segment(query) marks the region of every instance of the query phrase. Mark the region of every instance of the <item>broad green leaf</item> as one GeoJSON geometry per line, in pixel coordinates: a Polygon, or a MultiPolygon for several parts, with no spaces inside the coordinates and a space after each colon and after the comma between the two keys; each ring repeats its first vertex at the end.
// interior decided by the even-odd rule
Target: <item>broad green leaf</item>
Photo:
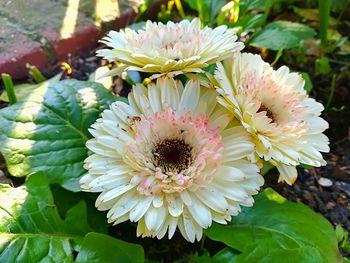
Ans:
{"type": "Polygon", "coordinates": [[[121,263],[119,262],[127,263],[131,262],[140,263],[144,263],[144,257],[143,248],[138,245],[128,243],[124,241],[118,240],[108,236],[102,234],[96,233],[89,233],[85,238],[82,244],[82,249],[81,249],[75,262],[78,263],[83,263],[87,262],[91,263],[95,263],[99,262],[104,263],[121,263]]]}
{"type": "Polygon", "coordinates": [[[225,5],[228,2],[225,0],[214,0],[216,1],[208,0],[188,0],[184,1],[187,2],[191,8],[197,11],[201,20],[202,24],[207,24],[211,22],[214,22],[215,18],[219,11],[221,7],[225,5]]]}
{"type": "Polygon", "coordinates": [[[262,14],[246,14],[248,15],[241,16],[237,22],[232,25],[235,27],[242,27],[242,31],[249,31],[261,26],[265,24],[267,18],[266,15],[262,14]]]}
{"type": "Polygon", "coordinates": [[[252,46],[274,50],[278,50],[281,48],[287,49],[297,47],[301,41],[306,39],[311,38],[315,35],[315,30],[308,26],[302,24],[285,21],[277,21],[269,24],[262,30],[253,35],[249,40],[248,44],[252,46]]]}
{"type": "Polygon", "coordinates": [[[332,226],[327,220],[304,205],[287,201],[287,200],[271,189],[267,189],[256,197],[256,202],[253,207],[244,209],[240,215],[234,218],[230,224],[226,225],[215,224],[206,231],[206,235],[213,240],[220,241],[233,248],[241,252],[236,258],[236,262],[257,262],[280,263],[282,259],[284,263],[297,263],[341,262],[341,257],[337,245],[337,238],[332,226]]]}
{"type": "Polygon", "coordinates": [[[60,215],[64,217],[71,208],[76,205],[83,199],[86,203],[86,209],[89,216],[87,220],[88,220],[89,225],[93,227],[93,231],[101,233],[108,233],[108,227],[111,225],[107,223],[106,216],[107,212],[96,212],[95,202],[97,197],[95,193],[79,192],[73,192],[66,190],[61,187],[57,185],[51,186],[51,190],[55,203],[58,204],[57,208],[60,215]]]}
{"type": "Polygon", "coordinates": [[[29,179],[25,186],[15,188],[0,186],[0,262],[51,262],[73,262],[73,257],[74,243],[80,243],[83,239],[85,233],[92,231],[86,222],[86,210],[84,204],[80,203],[75,207],[68,211],[65,221],[60,217],[54,204],[50,190],[46,182],[46,178],[40,174],[36,174],[29,179]]]}
{"type": "Polygon", "coordinates": [[[64,220],[59,214],[53,199],[49,187],[47,178],[41,174],[34,174],[27,181],[25,185],[17,188],[13,188],[4,185],[0,185],[0,262],[74,262],[74,255],[79,251],[78,258],[83,258],[92,259],[84,262],[106,262],[105,259],[109,258],[111,262],[115,262],[120,259],[128,259],[120,262],[143,262],[143,249],[138,245],[130,244],[99,233],[94,233],[88,223],[85,203],[82,201],[67,211],[64,220]],[[112,248],[109,251],[105,248],[112,248]],[[88,255],[94,255],[94,258],[88,255]]]}
{"type": "Polygon", "coordinates": [[[72,191],[79,191],[78,178],[85,173],[83,162],[87,155],[86,140],[90,137],[88,129],[95,121],[103,110],[107,108],[117,98],[104,88],[101,84],[74,80],[66,80],[46,86],[41,86],[33,91],[26,99],[11,106],[0,110],[0,149],[5,158],[9,172],[14,176],[19,177],[27,176],[34,172],[44,171],[51,183],[57,183],[72,191]]]}
{"type": "Polygon", "coordinates": [[[241,0],[239,1],[240,9],[240,13],[242,14],[250,10],[257,10],[255,9],[261,10],[267,12],[272,6],[281,2],[288,1],[294,1],[292,0],[241,0]]]}

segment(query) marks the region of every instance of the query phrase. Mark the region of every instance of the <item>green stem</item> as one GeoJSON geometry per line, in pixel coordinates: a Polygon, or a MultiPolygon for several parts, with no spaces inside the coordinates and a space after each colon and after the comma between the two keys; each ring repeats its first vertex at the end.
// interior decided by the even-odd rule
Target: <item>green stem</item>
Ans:
{"type": "Polygon", "coordinates": [[[347,9],[350,3],[350,0],[347,0],[346,4],[345,5],[339,15],[337,19],[338,23],[340,21],[344,13],[347,9]]]}
{"type": "Polygon", "coordinates": [[[185,19],[186,16],[182,5],[181,0],[174,0],[176,6],[182,19],[185,19]]]}
{"type": "Polygon", "coordinates": [[[328,59],[330,63],[331,62],[337,64],[348,66],[350,66],[350,63],[345,61],[341,61],[333,59],[328,59]]]}
{"type": "Polygon", "coordinates": [[[283,55],[284,45],[280,47],[276,55],[274,60],[271,64],[272,66],[276,64],[281,56],[283,55]]]}
{"type": "Polygon", "coordinates": [[[330,14],[330,0],[320,0],[318,1],[319,13],[319,27],[321,42],[324,47],[326,47],[328,43],[328,37],[327,35],[329,18],[330,14]]]}
{"type": "Polygon", "coordinates": [[[335,88],[335,81],[337,76],[335,75],[337,74],[333,74],[332,78],[331,87],[330,94],[328,98],[328,100],[326,106],[326,110],[328,110],[330,106],[333,99],[335,88]]]}
{"type": "Polygon", "coordinates": [[[204,233],[200,242],[200,251],[204,251],[205,242],[206,236],[204,233]]]}
{"type": "Polygon", "coordinates": [[[29,71],[30,76],[33,78],[36,83],[40,83],[45,81],[46,79],[39,70],[36,66],[28,64],[26,64],[26,66],[29,71]]]}
{"type": "Polygon", "coordinates": [[[11,105],[16,103],[17,102],[17,98],[15,93],[14,86],[11,76],[9,74],[3,73],[2,76],[2,78],[7,95],[9,100],[9,104],[11,105]]]}

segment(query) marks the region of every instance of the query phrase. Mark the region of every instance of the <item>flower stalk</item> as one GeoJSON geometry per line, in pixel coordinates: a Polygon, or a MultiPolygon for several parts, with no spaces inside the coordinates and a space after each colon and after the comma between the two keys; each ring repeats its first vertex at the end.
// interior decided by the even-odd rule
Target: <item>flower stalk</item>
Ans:
{"type": "Polygon", "coordinates": [[[15,104],[17,102],[17,98],[15,93],[14,86],[11,76],[9,74],[3,73],[2,76],[2,78],[6,92],[8,96],[9,102],[10,105],[15,104]]]}

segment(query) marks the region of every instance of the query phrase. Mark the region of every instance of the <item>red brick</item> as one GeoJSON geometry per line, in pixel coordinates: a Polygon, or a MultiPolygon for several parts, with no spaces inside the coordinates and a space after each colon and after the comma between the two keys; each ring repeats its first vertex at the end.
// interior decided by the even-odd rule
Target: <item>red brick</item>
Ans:
{"type": "MultiPolygon", "coordinates": [[[[87,51],[92,49],[96,47],[100,36],[100,30],[95,26],[89,25],[91,26],[84,26],[77,28],[72,36],[68,38],[56,40],[56,41],[52,43],[56,54],[56,59],[60,61],[67,59],[68,54],[73,55],[79,55],[84,53],[87,51]]],[[[42,35],[50,40],[50,32],[44,32],[42,35]]]]}
{"type": "MultiPolygon", "coordinates": [[[[50,63],[63,61],[67,59],[68,55],[79,55],[97,47],[98,41],[102,35],[100,28],[109,29],[119,29],[124,27],[133,22],[136,15],[135,11],[129,7],[122,7],[120,17],[115,17],[116,13],[111,11],[110,17],[104,17],[103,23],[108,26],[97,27],[92,19],[86,16],[87,12],[79,12],[74,32],[70,35],[66,36],[62,38],[60,32],[67,7],[65,4],[67,0],[50,1],[34,0],[11,0],[13,1],[0,2],[0,12],[8,18],[0,18],[0,32],[4,30],[4,36],[0,36],[0,40],[5,39],[5,44],[0,41],[0,73],[5,72],[9,73],[16,79],[27,77],[26,63],[34,64],[44,72],[50,70],[50,63]],[[3,19],[8,19],[13,23],[17,25],[12,29],[2,22],[3,19]],[[7,40],[7,35],[13,35],[12,42],[7,40]]],[[[82,0],[82,3],[94,3],[94,0],[82,0]]],[[[112,4],[114,0],[107,0],[112,4]]]]}
{"type": "Polygon", "coordinates": [[[134,21],[135,18],[137,14],[134,10],[135,9],[130,8],[125,10],[121,13],[120,17],[115,20],[115,24],[113,25],[115,28],[116,29],[120,29],[125,27],[134,21]]]}
{"type": "Polygon", "coordinates": [[[45,58],[45,54],[39,43],[34,41],[28,37],[24,34],[18,32],[17,28],[12,27],[5,18],[0,18],[0,37],[3,41],[0,42],[0,73],[7,73],[16,78],[25,78],[28,74],[26,67],[25,68],[26,63],[29,63],[39,67],[43,67],[46,63],[45,58]]]}

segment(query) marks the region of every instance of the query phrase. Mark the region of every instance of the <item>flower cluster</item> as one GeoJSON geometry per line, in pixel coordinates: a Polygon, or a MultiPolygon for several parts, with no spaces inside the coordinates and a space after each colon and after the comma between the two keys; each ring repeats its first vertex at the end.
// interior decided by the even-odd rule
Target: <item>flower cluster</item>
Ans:
{"type": "Polygon", "coordinates": [[[81,188],[85,191],[101,193],[95,202],[98,210],[108,210],[108,222],[116,224],[129,220],[137,223],[137,235],[161,238],[166,235],[171,239],[177,228],[186,240],[193,242],[201,239],[203,229],[209,228],[213,221],[224,224],[241,211],[241,206],[253,206],[253,195],[257,194],[264,181],[259,171],[264,161],[276,166],[280,174],[280,180],[292,185],[297,176],[296,165],[303,164],[318,166],[325,164],[320,152],[328,152],[328,139],[322,132],[329,126],[320,116],[323,106],[307,96],[303,88],[305,82],[298,73],[290,73],[288,67],[281,67],[276,71],[258,55],[242,53],[243,44],[236,41],[237,37],[223,26],[213,29],[206,27],[201,30],[199,19],[190,22],[186,20],[177,24],[170,22],[166,24],[147,22],[144,30],[135,31],[128,29],[118,32],[112,31],[101,41],[113,49],[98,50],[98,55],[110,60],[124,63],[124,70],[136,70],[149,73],[154,81],[147,85],[136,84],[128,95],[128,103],[118,101],[112,104],[92,126],[90,132],[93,137],[86,144],[92,154],[85,161],[86,175],[81,178],[81,188]],[[217,64],[214,76],[205,71],[205,67],[217,64]],[[183,78],[173,78],[182,73],[183,78]]]}

